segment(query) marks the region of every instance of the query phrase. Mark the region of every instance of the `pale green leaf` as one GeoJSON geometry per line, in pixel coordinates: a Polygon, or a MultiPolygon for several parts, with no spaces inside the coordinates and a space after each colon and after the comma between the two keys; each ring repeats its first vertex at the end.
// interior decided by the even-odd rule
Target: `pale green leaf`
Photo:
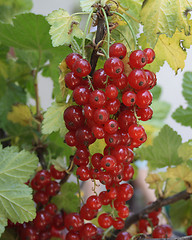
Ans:
{"type": "Polygon", "coordinates": [[[172,128],[167,125],[165,125],[161,130],[158,135],[154,140],[152,146],[144,147],[138,150],[138,154],[140,155],[140,159],[144,160],[148,160],[148,163],[151,168],[162,168],[168,166],[172,166],[180,164],[182,160],[178,155],[177,151],[182,141],[181,136],[176,133],[172,128]]]}
{"type": "Polygon", "coordinates": [[[164,120],[167,116],[170,111],[171,106],[168,102],[156,100],[154,100],[152,104],[153,114],[152,120],[164,120]]]}
{"type": "Polygon", "coordinates": [[[158,100],[160,97],[162,92],[162,88],[161,87],[156,85],[155,87],[150,90],[153,96],[153,100],[158,100]]]}
{"type": "Polygon", "coordinates": [[[83,36],[83,32],[82,31],[79,27],[80,20],[81,20],[79,16],[75,16],[69,15],[69,13],[63,9],[58,9],[60,10],[56,10],[49,14],[46,18],[48,22],[51,26],[49,33],[50,33],[52,41],[52,43],[54,47],[66,44],[70,44],[71,43],[74,36],[78,38],[80,38],[83,36]]]}
{"type": "Polygon", "coordinates": [[[187,17],[184,13],[187,9],[191,9],[192,7],[192,1],[190,0],[189,1],[185,0],[167,0],[155,0],[157,1],[151,0],[146,0],[145,3],[141,12],[141,18],[142,22],[144,25],[144,32],[151,47],[155,48],[154,47],[160,34],[165,34],[170,37],[175,33],[177,27],[180,30],[184,29],[186,34],[190,33],[189,32],[189,26],[187,22],[187,17]]]}
{"type": "Polygon", "coordinates": [[[59,131],[61,136],[64,137],[67,130],[66,129],[65,124],[63,118],[63,114],[65,110],[68,106],[68,104],[62,103],[53,103],[51,107],[48,108],[46,113],[44,114],[44,118],[42,128],[42,133],[45,134],[52,134],[50,133],[59,131]]]}
{"type": "Polygon", "coordinates": [[[0,237],[1,235],[5,230],[6,225],[7,227],[7,218],[5,217],[6,216],[1,213],[0,216],[0,237]]]}
{"type": "Polygon", "coordinates": [[[77,184],[76,184],[72,182],[65,182],[61,187],[61,193],[56,196],[52,198],[52,202],[56,204],[58,208],[58,209],[62,209],[66,212],[76,212],[78,211],[80,206],[79,205],[79,199],[77,196],[78,188],[77,184]]]}
{"type": "Polygon", "coordinates": [[[185,72],[184,74],[182,88],[183,86],[183,90],[182,93],[187,102],[192,105],[192,72],[185,72]]]}
{"type": "Polygon", "coordinates": [[[189,141],[182,144],[178,149],[178,153],[179,157],[180,157],[185,161],[191,159],[192,159],[192,140],[189,140],[189,141]]]}
{"type": "Polygon", "coordinates": [[[0,182],[0,208],[3,214],[14,223],[18,222],[21,223],[30,221],[34,219],[36,215],[36,210],[35,205],[32,199],[32,189],[27,186],[28,185],[17,183],[14,181],[7,181],[6,183],[4,182],[0,182]]]}
{"type": "Polygon", "coordinates": [[[118,0],[118,1],[123,8],[133,16],[137,18],[139,18],[140,17],[140,13],[142,5],[144,1],[145,0],[118,0]]]}
{"type": "Polygon", "coordinates": [[[19,152],[17,147],[7,147],[1,150],[0,151],[0,166],[1,164],[0,173],[0,183],[2,184],[11,181],[15,181],[18,183],[25,183],[30,177],[34,172],[34,171],[37,167],[38,163],[38,159],[35,154],[33,154],[24,150],[23,150],[19,152]]]}
{"type": "MultiPolygon", "coordinates": [[[[80,0],[80,6],[82,10],[82,11],[87,12],[89,12],[91,10],[92,6],[93,5],[97,3],[101,2],[100,0],[80,0]]],[[[107,0],[102,0],[102,6],[104,6],[106,4],[107,0]]]]}
{"type": "Polygon", "coordinates": [[[184,126],[191,126],[192,128],[192,106],[188,106],[185,110],[181,105],[180,107],[176,109],[174,113],[173,112],[172,117],[176,122],[180,123],[184,126]]]}

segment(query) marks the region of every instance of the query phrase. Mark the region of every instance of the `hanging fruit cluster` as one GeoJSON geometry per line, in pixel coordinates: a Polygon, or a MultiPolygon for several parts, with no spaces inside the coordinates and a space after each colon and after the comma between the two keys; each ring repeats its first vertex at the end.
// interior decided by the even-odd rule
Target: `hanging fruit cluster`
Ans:
{"type": "MultiPolygon", "coordinates": [[[[133,149],[138,147],[148,139],[144,127],[139,124],[139,120],[146,121],[152,118],[153,111],[149,105],[152,103],[152,95],[150,91],[156,84],[156,77],[154,73],[148,70],[142,68],[147,64],[153,62],[155,55],[154,51],[149,48],[143,50],[136,50],[131,53],[129,57],[129,64],[132,69],[127,77],[124,71],[125,67],[123,60],[127,55],[127,48],[121,43],[115,43],[109,47],[109,57],[104,64],[104,68],[96,70],[91,78],[89,75],[91,71],[91,66],[89,62],[76,53],[72,53],[67,56],[65,60],[67,65],[71,72],[67,73],[65,77],[65,83],[67,87],[73,91],[73,97],[75,104],[67,108],[64,113],[64,119],[66,127],[69,130],[65,137],[65,142],[70,146],[76,147],[76,151],[73,160],[77,166],[76,175],[82,181],[86,181],[91,178],[94,183],[97,179],[101,184],[105,185],[105,189],[98,196],[96,192],[87,199],[86,203],[82,205],[78,217],[76,213],[72,213],[74,220],[68,228],[69,231],[67,235],[75,234],[78,239],[98,239],[99,231],[92,223],[83,224],[83,220],[91,220],[96,217],[100,208],[104,205],[110,205],[114,209],[113,214],[103,213],[98,216],[98,223],[101,228],[106,229],[112,226],[116,229],[122,229],[124,226],[124,219],[129,216],[129,209],[125,202],[132,198],[134,191],[131,184],[123,182],[130,180],[133,176],[134,170],[131,164],[134,157],[133,149]],[[97,139],[104,139],[106,145],[103,149],[103,154],[97,152],[91,156],[89,150],[89,146],[94,143],[97,139]],[[77,222],[80,224],[77,228],[77,222]]],[[[131,238],[130,233],[124,233],[127,239],[131,238]]],[[[123,239],[120,233],[116,239],[123,239]]]]}

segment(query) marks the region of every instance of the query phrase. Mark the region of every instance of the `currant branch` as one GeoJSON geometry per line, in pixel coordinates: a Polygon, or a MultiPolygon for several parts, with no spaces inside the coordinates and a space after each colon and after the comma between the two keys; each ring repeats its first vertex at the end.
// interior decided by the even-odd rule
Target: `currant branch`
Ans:
{"type": "MultiPolygon", "coordinates": [[[[124,228],[120,231],[118,230],[114,231],[110,239],[111,240],[115,239],[115,237],[119,232],[127,230],[131,225],[135,223],[141,219],[145,218],[146,214],[150,213],[164,206],[175,203],[176,202],[182,200],[186,200],[190,198],[191,194],[192,193],[189,193],[185,190],[174,195],[166,198],[160,198],[155,201],[141,210],[132,215],[126,219],[124,228]]],[[[185,238],[176,238],[179,239],[185,239],[185,238]]],[[[186,239],[190,239],[191,238],[187,238],[186,239]]]]}

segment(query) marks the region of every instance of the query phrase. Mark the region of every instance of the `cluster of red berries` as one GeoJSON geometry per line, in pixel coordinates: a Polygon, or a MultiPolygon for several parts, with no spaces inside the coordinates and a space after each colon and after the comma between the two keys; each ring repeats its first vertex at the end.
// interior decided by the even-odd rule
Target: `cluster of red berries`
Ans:
{"type": "MultiPolygon", "coordinates": [[[[133,195],[133,187],[128,183],[120,183],[123,181],[128,181],[133,177],[134,169],[130,164],[134,158],[133,149],[139,146],[146,141],[147,137],[144,129],[137,121],[137,119],[144,121],[151,119],[153,112],[149,106],[152,101],[152,95],[150,91],[156,84],[156,78],[155,74],[148,70],[142,69],[146,64],[153,62],[155,55],[154,51],[148,48],[143,51],[139,50],[133,51],[130,55],[128,63],[133,70],[127,76],[124,71],[125,66],[123,60],[127,54],[126,47],[120,43],[116,43],[110,46],[109,57],[106,61],[103,69],[99,69],[95,71],[92,77],[89,76],[91,69],[90,63],[78,54],[74,53],[69,54],[65,60],[67,65],[71,72],[67,73],[65,77],[65,83],[67,87],[73,91],[73,99],[76,104],[67,108],[64,113],[64,119],[66,127],[69,131],[65,136],[65,142],[70,146],[75,146],[77,149],[73,159],[74,163],[78,166],[76,174],[81,181],[85,181],[89,179],[98,180],[106,186],[106,191],[101,192],[99,196],[95,195],[90,196],[80,210],[80,218],[87,220],[92,220],[97,214],[102,205],[106,205],[110,204],[117,212],[116,218],[107,213],[101,214],[98,218],[98,222],[101,227],[106,229],[113,225],[114,228],[121,229],[124,227],[124,218],[127,218],[129,214],[129,209],[126,203],[133,195]],[[97,152],[90,157],[89,146],[94,143],[97,139],[104,139],[106,144],[102,154],[97,152]]],[[[95,237],[98,232],[95,229],[95,237]]],[[[93,235],[91,239],[95,239],[93,235]]]]}
{"type": "Polygon", "coordinates": [[[148,227],[152,227],[153,230],[152,233],[153,238],[170,238],[172,235],[172,228],[168,225],[167,224],[161,225],[157,225],[159,224],[159,220],[158,216],[161,212],[161,208],[155,211],[151,212],[144,217],[146,217],[145,219],[141,219],[139,220],[138,225],[139,233],[147,234],[148,232],[148,227]]]}

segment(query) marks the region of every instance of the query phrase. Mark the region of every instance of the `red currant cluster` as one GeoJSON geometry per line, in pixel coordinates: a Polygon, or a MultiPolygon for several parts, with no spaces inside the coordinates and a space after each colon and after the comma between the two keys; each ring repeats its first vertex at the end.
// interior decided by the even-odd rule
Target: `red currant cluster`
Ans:
{"type": "Polygon", "coordinates": [[[192,225],[188,227],[186,232],[187,232],[188,237],[189,236],[192,235],[192,225]]]}
{"type": "Polygon", "coordinates": [[[172,235],[172,228],[168,225],[167,224],[161,225],[157,225],[159,224],[159,220],[158,216],[161,212],[161,208],[159,209],[148,214],[147,214],[145,219],[143,219],[139,220],[138,225],[139,233],[142,233],[147,234],[148,232],[148,227],[152,227],[153,230],[152,233],[153,238],[170,238],[172,235]]]}
{"type": "Polygon", "coordinates": [[[55,169],[53,165],[51,165],[50,170],[42,170],[38,171],[31,181],[30,184],[33,190],[34,190],[33,197],[34,200],[37,205],[37,214],[34,220],[30,222],[22,224],[18,224],[14,225],[9,220],[9,227],[14,227],[16,231],[17,231],[19,235],[21,240],[48,240],[52,237],[57,237],[65,240],[65,234],[64,230],[66,226],[65,221],[66,213],[62,211],[58,211],[57,207],[54,203],[50,203],[51,197],[57,195],[60,191],[60,183],[57,181],[63,179],[66,175],[66,171],[59,171],[55,169]]]}
{"type": "MultiPolygon", "coordinates": [[[[143,67],[154,60],[155,54],[153,50],[148,48],[143,51],[139,50],[133,51],[130,55],[128,63],[132,69],[127,77],[124,71],[125,65],[122,60],[127,54],[126,47],[120,43],[116,43],[110,46],[109,53],[109,58],[105,61],[103,69],[96,70],[91,78],[89,75],[91,71],[91,67],[90,63],[78,54],[74,53],[69,54],[66,58],[66,63],[71,72],[67,73],[65,77],[65,83],[67,87],[73,91],[73,99],[76,104],[67,108],[64,113],[64,119],[66,127],[69,131],[64,138],[67,145],[77,147],[73,160],[78,167],[76,174],[81,181],[85,181],[89,179],[98,180],[106,186],[106,191],[101,192],[98,197],[96,193],[88,198],[85,204],[81,207],[80,214],[81,219],[92,220],[97,214],[102,205],[106,205],[110,204],[117,213],[116,216],[106,213],[99,215],[98,220],[99,225],[105,229],[113,225],[114,229],[122,229],[124,226],[124,218],[127,218],[129,214],[129,209],[126,203],[133,195],[133,187],[128,183],[120,183],[129,180],[133,177],[134,172],[133,168],[130,164],[134,158],[133,149],[139,146],[146,141],[147,136],[143,127],[138,123],[137,119],[144,121],[151,119],[153,112],[149,106],[152,101],[152,95],[150,91],[156,84],[156,78],[155,74],[148,70],[144,70],[143,67]],[[97,139],[104,139],[106,144],[102,154],[97,152],[90,157],[89,146],[94,143],[97,139]]],[[[95,229],[95,238],[93,234],[91,239],[96,239],[97,233],[95,229]]],[[[118,239],[122,239],[124,232],[118,239]]],[[[88,235],[85,235],[83,239],[87,239],[88,235]]],[[[71,226],[73,232],[75,228],[71,226]]]]}

